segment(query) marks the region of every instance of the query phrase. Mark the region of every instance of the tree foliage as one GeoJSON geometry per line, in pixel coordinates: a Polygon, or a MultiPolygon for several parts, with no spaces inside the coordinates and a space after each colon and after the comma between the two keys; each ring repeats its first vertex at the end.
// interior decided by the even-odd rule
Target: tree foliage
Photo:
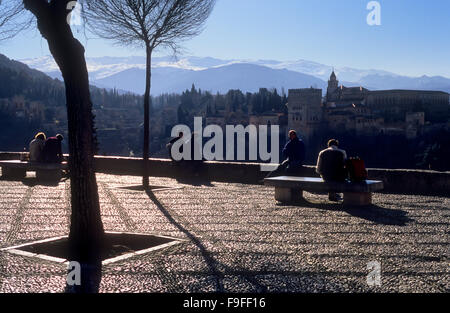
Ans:
{"type": "Polygon", "coordinates": [[[211,12],[216,0],[98,0],[94,1],[84,1],[84,15],[91,30],[100,37],[112,40],[118,44],[127,46],[132,45],[140,47],[149,47],[153,50],[158,47],[169,47],[175,51],[179,49],[178,42],[197,35],[201,32],[204,22],[211,12]]]}

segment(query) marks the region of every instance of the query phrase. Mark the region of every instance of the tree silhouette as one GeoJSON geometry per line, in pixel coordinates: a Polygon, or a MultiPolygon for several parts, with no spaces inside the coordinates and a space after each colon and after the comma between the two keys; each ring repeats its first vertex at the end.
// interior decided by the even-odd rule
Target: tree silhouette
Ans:
{"type": "MultiPolygon", "coordinates": [[[[101,267],[100,250],[104,242],[104,231],[101,219],[97,184],[94,169],[94,151],[95,147],[93,134],[94,130],[91,100],[87,68],[82,44],[73,36],[70,26],[67,22],[67,17],[73,7],[69,5],[70,0],[33,0],[13,1],[8,1],[11,6],[0,6],[0,15],[3,19],[2,29],[7,30],[17,22],[13,20],[28,12],[35,18],[38,30],[48,43],[49,49],[60,69],[64,79],[69,137],[69,164],[71,187],[71,205],[72,211],[69,238],[69,260],[81,262],[82,268],[93,265],[101,267]],[[17,11],[9,11],[10,7],[16,7],[17,11]],[[7,15],[9,19],[4,22],[7,15]]],[[[97,291],[90,289],[91,282],[86,280],[86,276],[82,275],[82,290],[87,291],[97,291]]]]}
{"type": "Polygon", "coordinates": [[[175,54],[179,49],[178,42],[194,36],[201,32],[203,24],[210,14],[215,4],[215,0],[141,0],[137,1],[129,0],[98,0],[94,1],[85,1],[84,16],[92,32],[103,38],[111,40],[120,45],[128,46],[132,45],[145,48],[146,56],[146,77],[144,101],[144,132],[143,155],[143,185],[145,189],[149,186],[148,171],[149,145],[149,118],[151,102],[150,92],[151,88],[151,71],[152,53],[158,48],[171,48],[175,54]]]}

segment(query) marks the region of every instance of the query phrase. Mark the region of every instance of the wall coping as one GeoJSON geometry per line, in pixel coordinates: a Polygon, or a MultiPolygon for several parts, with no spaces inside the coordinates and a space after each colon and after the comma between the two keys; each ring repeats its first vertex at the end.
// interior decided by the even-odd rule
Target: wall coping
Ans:
{"type": "MultiPolygon", "coordinates": [[[[430,170],[410,169],[398,169],[368,168],[369,178],[375,180],[382,180],[384,183],[384,192],[408,194],[441,195],[448,196],[450,193],[450,171],[442,172],[430,170]]],[[[268,173],[260,170],[260,163],[244,162],[210,161],[205,161],[202,166],[198,178],[203,180],[235,183],[254,184],[261,184],[263,179],[268,173]]],[[[109,156],[95,156],[95,162],[96,172],[117,175],[124,175],[141,176],[143,163],[141,158],[133,157],[109,156]]],[[[189,167],[182,163],[175,163],[169,159],[149,158],[149,176],[162,177],[169,177],[181,180],[192,178],[192,172],[189,167]]],[[[20,152],[0,152],[0,160],[16,159],[20,159],[20,152]]],[[[318,177],[314,165],[305,165],[305,176],[318,177]]]]}

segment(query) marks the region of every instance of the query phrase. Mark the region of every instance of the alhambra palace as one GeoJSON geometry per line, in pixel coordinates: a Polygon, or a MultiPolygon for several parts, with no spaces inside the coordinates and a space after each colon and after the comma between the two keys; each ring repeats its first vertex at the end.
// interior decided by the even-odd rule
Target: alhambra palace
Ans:
{"type": "MultiPolygon", "coordinates": [[[[438,120],[440,115],[445,112],[449,104],[449,93],[439,91],[401,90],[380,90],[372,91],[362,87],[346,87],[340,84],[333,70],[328,83],[328,87],[324,96],[322,89],[313,88],[289,89],[288,94],[287,114],[283,112],[267,112],[255,115],[250,107],[247,114],[239,108],[233,111],[228,107],[214,108],[215,114],[206,115],[206,124],[227,125],[234,125],[238,124],[247,125],[279,125],[282,132],[286,133],[291,129],[297,130],[306,141],[319,131],[350,132],[363,135],[375,135],[380,134],[403,135],[412,140],[428,129],[443,126],[438,120]]],[[[449,127],[449,122],[443,122],[445,127],[449,127]]]]}

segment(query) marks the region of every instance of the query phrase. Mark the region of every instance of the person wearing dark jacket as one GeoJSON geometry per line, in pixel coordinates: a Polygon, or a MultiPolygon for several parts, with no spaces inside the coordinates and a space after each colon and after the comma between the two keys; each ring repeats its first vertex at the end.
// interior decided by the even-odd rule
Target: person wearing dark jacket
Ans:
{"type": "MultiPolygon", "coordinates": [[[[179,140],[182,140],[183,136],[183,132],[179,132],[178,137],[176,137],[170,140],[168,144],[166,146],[168,150],[169,154],[170,157],[172,161],[176,161],[175,160],[172,154],[172,148],[173,144],[179,140]]],[[[182,153],[183,153],[183,146],[181,146],[179,152],[182,153]]]]}
{"type": "Polygon", "coordinates": [[[201,173],[203,168],[202,145],[202,140],[199,134],[193,132],[191,136],[191,137],[187,143],[191,146],[191,153],[190,160],[188,160],[185,163],[191,170],[194,176],[195,177],[199,177],[201,173]]]}
{"type": "MultiPolygon", "coordinates": [[[[345,167],[345,162],[347,158],[346,151],[338,148],[339,144],[338,140],[334,139],[330,139],[328,142],[328,148],[320,152],[317,160],[316,171],[325,181],[344,181],[347,177],[347,171],[345,167]]],[[[329,201],[337,201],[341,199],[340,195],[333,193],[329,193],[329,201]]]]}
{"type": "Polygon", "coordinates": [[[29,158],[30,162],[41,162],[43,158],[43,150],[45,143],[46,138],[45,133],[41,132],[40,132],[36,134],[34,139],[33,139],[29,145],[29,158]]]}
{"type": "Polygon", "coordinates": [[[282,152],[283,156],[288,162],[287,170],[294,172],[300,168],[303,164],[305,157],[305,146],[302,140],[299,139],[295,131],[291,130],[289,133],[290,140],[285,146],[282,152]]]}
{"type": "Polygon", "coordinates": [[[62,147],[61,143],[63,139],[63,137],[61,134],[57,134],[55,137],[51,137],[46,139],[42,153],[43,157],[43,161],[46,163],[61,163],[63,159],[62,147]]]}
{"type": "Polygon", "coordinates": [[[278,175],[288,175],[292,176],[301,174],[303,167],[303,163],[305,159],[305,146],[303,140],[299,139],[295,130],[289,130],[289,137],[290,139],[285,146],[282,151],[284,161],[279,165],[277,169],[267,175],[266,177],[272,177],[278,175]]]}

